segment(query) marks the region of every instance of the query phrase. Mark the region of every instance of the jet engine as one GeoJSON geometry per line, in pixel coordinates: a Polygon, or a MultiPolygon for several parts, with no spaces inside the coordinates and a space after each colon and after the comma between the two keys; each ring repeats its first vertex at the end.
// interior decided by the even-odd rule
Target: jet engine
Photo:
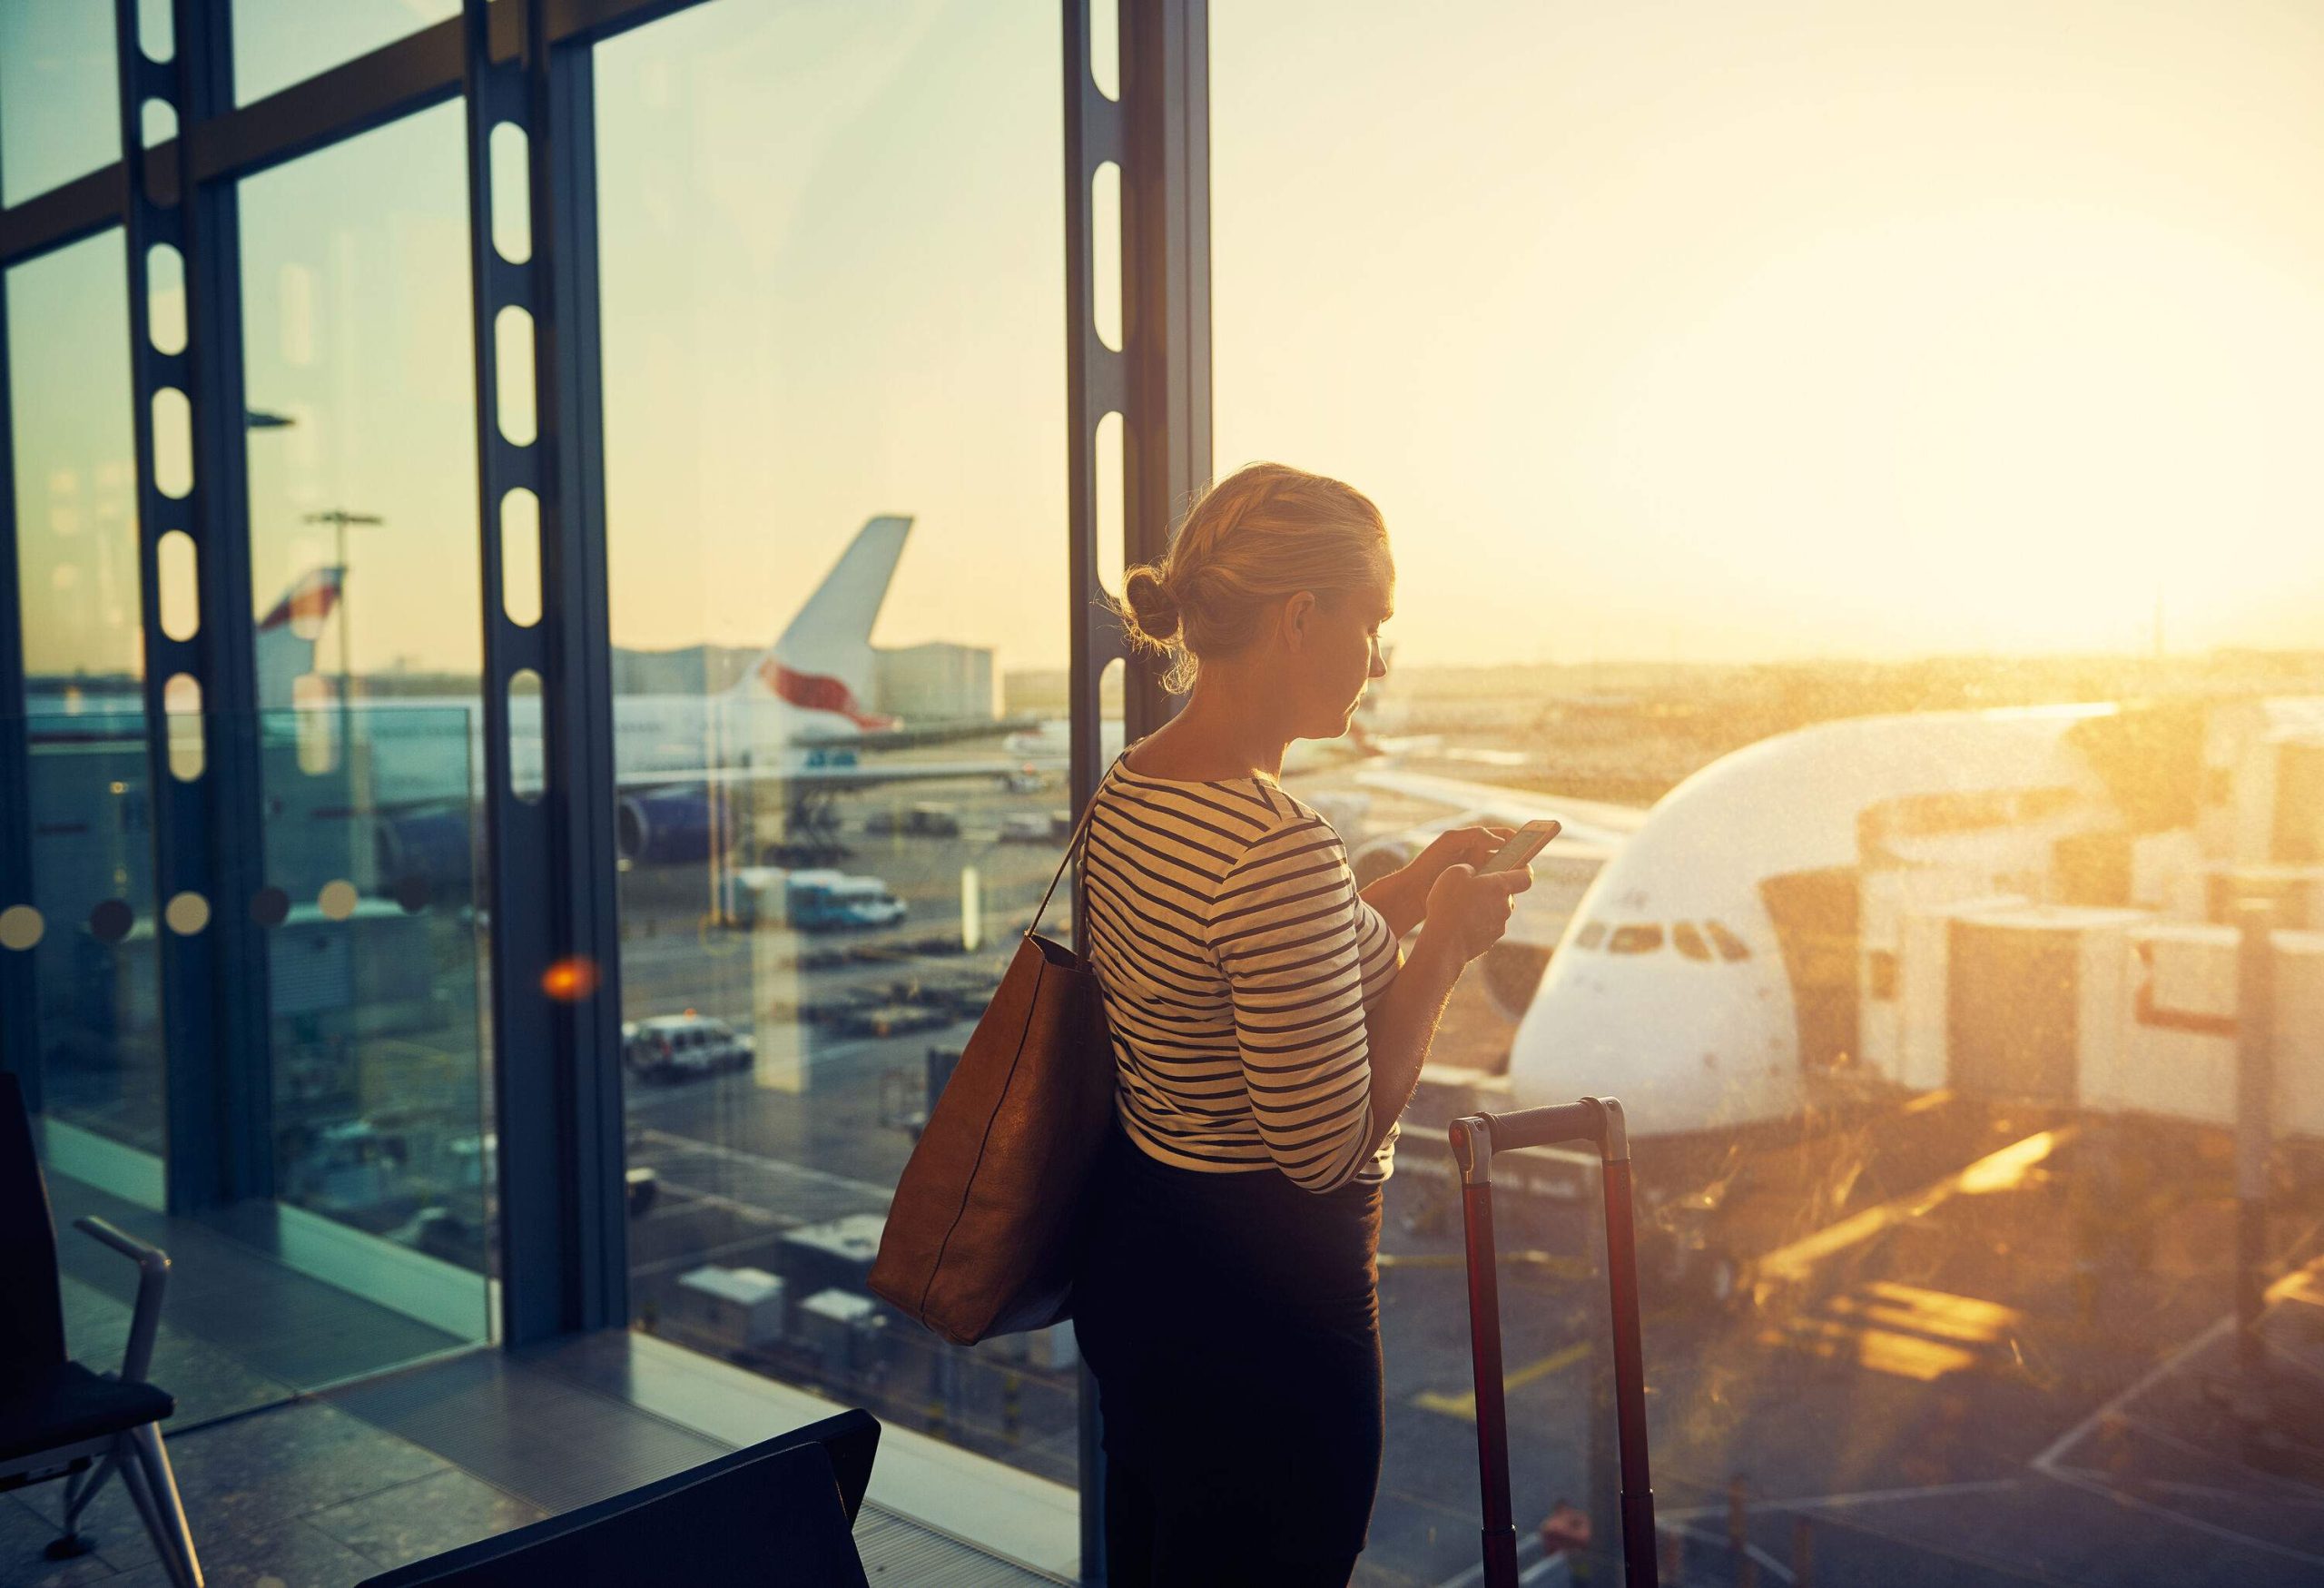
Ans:
{"type": "Polygon", "coordinates": [[[714,844],[731,834],[731,826],[707,786],[660,790],[623,797],[616,809],[616,842],[621,855],[635,863],[651,865],[702,863],[710,857],[714,844]]]}

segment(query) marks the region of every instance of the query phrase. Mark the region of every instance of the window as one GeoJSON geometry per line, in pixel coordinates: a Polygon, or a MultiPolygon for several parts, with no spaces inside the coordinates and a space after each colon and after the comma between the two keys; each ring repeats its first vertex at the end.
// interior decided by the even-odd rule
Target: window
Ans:
{"type": "Polygon", "coordinates": [[[1659,950],[1663,944],[1663,929],[1658,924],[1632,924],[1617,925],[1612,931],[1607,945],[1607,952],[1613,954],[1634,955],[1649,953],[1659,950]]]}
{"type": "Polygon", "coordinates": [[[41,1082],[52,1167],[149,1206],[161,1202],[163,1120],[150,767],[145,744],[141,597],[124,256],[121,233],[113,231],[9,270],[6,281],[15,519],[28,748],[32,898],[0,901],[0,910],[25,910],[1,952],[34,955],[41,1082]],[[127,1161],[103,1144],[134,1149],[127,1161]]]}
{"type": "Polygon", "coordinates": [[[268,882],[288,902],[266,932],[273,986],[274,1132],[279,1198],[399,1249],[367,1248],[378,1298],[457,1340],[487,1334],[484,953],[477,864],[482,850],[481,626],[462,113],[447,104],[247,180],[240,190],[251,555],[268,882]],[[349,1142],[375,1139],[382,1150],[350,1153],[349,1142]]]}
{"type": "Polygon", "coordinates": [[[629,1087],[630,1163],[658,1177],[655,1209],[631,1224],[632,1313],[639,1327],[1069,1485],[1078,1483],[1077,1366],[1069,1327],[970,1353],[916,1328],[830,1325],[864,1297],[871,1247],[918,1124],[1057,863],[1060,840],[1006,842],[1007,823],[1058,804],[1066,770],[1066,418],[1059,8],[1041,0],[997,5],[700,7],[604,44],[596,50],[612,636],[616,700],[624,1018],[640,1021],[699,1009],[664,1084],[629,1087]],[[775,1275],[789,1304],[741,1319],[704,1301],[723,1268],[775,1275]]]}
{"type": "Polygon", "coordinates": [[[235,89],[238,103],[248,104],[396,41],[426,25],[458,16],[461,0],[333,0],[323,5],[306,0],[232,0],[235,89]]]}
{"type": "Polygon", "coordinates": [[[0,203],[13,205],[116,161],[119,154],[119,106],[113,5],[101,4],[54,4],[42,0],[15,0],[0,6],[0,203]]]}
{"type": "Polygon", "coordinates": [[[1874,951],[1866,955],[1866,995],[1876,1001],[1892,1002],[1897,995],[1897,975],[1898,962],[1896,953],[1887,951],[1874,951]]]}
{"type": "MultiPolygon", "coordinates": [[[[2310,133],[2324,34],[2266,4],[2116,14],[2084,41],[2063,10],[1856,7],[1838,30],[1764,0],[1681,9],[1493,3],[1432,8],[1425,28],[1389,0],[1210,6],[1215,454],[1220,469],[1266,457],[1344,478],[1379,504],[1397,563],[1396,656],[1381,706],[1403,716],[1398,803],[1374,805],[1374,840],[1429,819],[1414,789],[1490,809],[1499,782],[1546,804],[1630,806],[1600,871],[1557,844],[1512,931],[1591,902],[1534,990],[1463,976],[1430,1056],[1442,1067],[1500,1068],[1520,1106],[1620,1094],[1669,1266],[1649,1278],[1648,1364],[1719,1364],[1718,1407],[1667,1406],[1691,1471],[1751,1475],[1753,1530],[1780,1560],[1792,1527],[1837,1528],[1837,1513],[1773,1500],[1973,1483],[2008,1454],[1991,1434],[1895,1440],[1994,1386],[2028,1383],[2012,1340],[2057,1341],[2043,1382],[2083,1382],[2062,1429],[2136,1385],[2114,1362],[2179,1360],[2124,1413],[2156,1436],[2139,1455],[2085,1429],[2057,1457],[2101,1492],[2044,1534],[2099,1580],[2152,1574],[2106,1499],[2157,1504],[2157,1478],[2236,1485],[2232,1458],[2163,1474],[2206,1436],[2191,1415],[2195,1337],[2237,1295],[2225,1247],[2188,1258],[2151,1234],[2202,1218],[2197,1159],[2232,1096],[2143,1098],[2162,1155],[2098,1146],[2114,1126],[2093,1098],[2145,1062],[2186,1088],[2191,1054],[2148,1043],[2116,998],[2121,932],[2203,932],[2203,878],[2315,828],[2313,789],[2270,763],[2324,699],[2324,483],[2295,415],[2324,413],[2324,237],[2314,222],[2324,148],[2310,133]],[[1932,912],[2000,892],[2070,903],[2056,840],[2069,833],[2132,833],[2146,922],[2024,918],[1980,940],[2014,972],[1971,981],[1932,912]],[[2007,1101],[2008,1081],[2060,1078],[2084,1063],[2083,1130],[2063,1153],[2007,1101]],[[1723,1198],[1671,1164],[1680,1139],[1749,1154],[1757,1187],[1723,1198]],[[2127,1334],[2095,1347],[2053,1276],[2071,1270],[2127,1334]],[[2085,721],[1983,713],[2064,701],[2123,702],[2085,721]],[[1844,1098],[1872,1122],[1840,1134],[1797,1129],[1844,1098]],[[1915,1109],[1967,1061],[1986,1094],[1915,1109]],[[1747,1317],[1722,1309],[1749,1262],[1761,1278],[1747,1317]],[[1978,1197],[1920,1195],[1979,1162],[1978,1197]]],[[[1389,1182],[1380,1287],[1393,1396],[1367,1573],[1442,1583],[1472,1568],[1473,1538],[1442,1524],[1439,1449],[1470,1434],[1464,1298],[1423,1174],[1389,1182]]],[[[1587,1475],[1585,1323],[1508,1346],[1515,1467],[1587,1475]]],[[[1943,1529],[1850,1511],[1850,1571],[1864,1582],[1970,1578],[2012,1501],[1962,1492],[1943,1529]]],[[[2256,1580],[2308,1544],[2283,1513],[2224,1524],[2187,1493],[2145,1520],[2234,1558],[2256,1580]]],[[[1461,1110],[1510,1106],[1476,1092],[1409,1110],[1397,1152],[1421,1159],[1461,1110]]],[[[1495,1218],[1535,1219],[1541,1250],[1561,1250],[1551,1207],[1499,1191],[1495,1218]]],[[[1541,1283],[1505,1320],[1593,1295],[1541,1283]]],[[[1318,774],[1302,797],[1390,781],[1318,774]]],[[[1541,1522],[1556,1484],[1516,1515],[1521,1539],[1541,1522]]]]}

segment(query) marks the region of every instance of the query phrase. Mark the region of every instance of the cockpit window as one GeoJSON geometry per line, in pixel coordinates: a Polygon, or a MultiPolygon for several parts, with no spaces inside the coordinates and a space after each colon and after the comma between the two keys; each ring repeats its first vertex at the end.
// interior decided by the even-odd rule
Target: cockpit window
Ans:
{"type": "Polygon", "coordinates": [[[1601,922],[1591,922],[1585,925],[1576,936],[1575,946],[1581,949],[1593,950],[1599,947],[1606,936],[1606,927],[1601,922]]]}
{"type": "Polygon", "coordinates": [[[1633,923],[1614,928],[1608,944],[1608,952],[1616,954],[1641,954],[1655,952],[1663,945],[1663,929],[1658,924],[1637,924],[1633,923]]]}
{"type": "Polygon", "coordinates": [[[1681,955],[1694,961],[1708,962],[1712,955],[1700,932],[1692,922],[1680,922],[1673,925],[1671,932],[1672,944],[1681,955]]]}
{"type": "Polygon", "coordinates": [[[1723,924],[1716,921],[1706,921],[1704,929],[1716,947],[1721,959],[1729,962],[1736,962],[1750,958],[1751,951],[1740,939],[1723,924]]]}

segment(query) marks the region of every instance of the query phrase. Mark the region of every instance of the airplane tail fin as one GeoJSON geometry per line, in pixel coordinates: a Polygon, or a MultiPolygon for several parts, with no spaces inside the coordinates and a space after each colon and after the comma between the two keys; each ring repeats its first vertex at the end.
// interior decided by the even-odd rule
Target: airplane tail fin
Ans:
{"type": "Polygon", "coordinates": [[[744,698],[778,698],[797,708],[833,713],[867,730],[892,726],[895,719],[873,714],[866,705],[873,692],[873,655],[870,636],[887,594],[913,521],[910,517],[880,516],[864,524],[782,634],[734,688],[744,698]]]}
{"type": "Polygon", "coordinates": [[[258,623],[255,641],[259,705],[262,710],[284,709],[293,705],[296,680],[312,672],[320,630],[342,599],[345,569],[334,565],[310,568],[289,586],[275,606],[258,623]]]}

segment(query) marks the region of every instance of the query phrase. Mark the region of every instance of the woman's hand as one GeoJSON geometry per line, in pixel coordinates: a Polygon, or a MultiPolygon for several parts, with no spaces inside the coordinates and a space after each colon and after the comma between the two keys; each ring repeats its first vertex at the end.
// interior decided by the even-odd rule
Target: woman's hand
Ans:
{"type": "Polygon", "coordinates": [[[1478,875],[1468,863],[1452,863],[1443,868],[1428,891],[1425,908],[1426,942],[1443,945],[1464,963],[1482,955],[1502,937],[1514,909],[1514,896],[1532,885],[1531,867],[1517,867],[1478,875]]]}
{"type": "Polygon", "coordinates": [[[1400,937],[1422,922],[1432,888],[1447,868],[1457,863],[1472,867],[1482,863],[1513,834],[1512,827],[1489,825],[1452,828],[1439,833],[1423,851],[1404,867],[1379,879],[1363,892],[1364,899],[1379,911],[1400,937]]]}

